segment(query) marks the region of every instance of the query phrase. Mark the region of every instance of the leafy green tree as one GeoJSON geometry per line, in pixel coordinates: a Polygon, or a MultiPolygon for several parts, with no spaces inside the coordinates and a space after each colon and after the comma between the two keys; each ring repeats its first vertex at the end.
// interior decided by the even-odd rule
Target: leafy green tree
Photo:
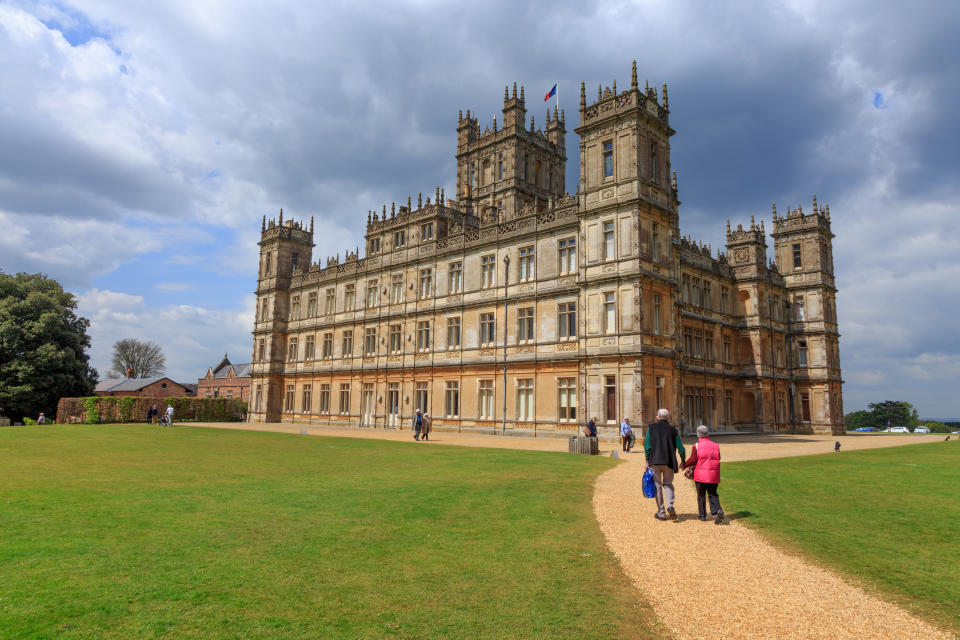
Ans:
{"type": "Polygon", "coordinates": [[[151,341],[142,341],[130,338],[126,338],[116,342],[113,346],[112,370],[109,375],[116,378],[127,377],[128,371],[132,370],[133,374],[131,377],[139,379],[162,376],[165,371],[165,357],[160,346],[151,341]]]}
{"type": "Polygon", "coordinates": [[[874,423],[868,426],[886,427],[887,425],[896,426],[903,426],[914,427],[917,423],[917,411],[910,403],[903,401],[887,401],[872,403],[868,405],[871,411],[871,418],[874,423]]]}
{"type": "Polygon", "coordinates": [[[61,397],[91,395],[98,374],[90,366],[86,350],[91,344],[86,332],[90,321],[76,314],[76,301],[73,295],[64,291],[59,283],[40,274],[19,273],[14,276],[0,272],[0,407],[5,416],[18,421],[25,417],[36,417],[40,411],[52,418],[56,415],[57,403],[61,397]]]}
{"type": "Polygon", "coordinates": [[[871,413],[865,410],[848,413],[844,418],[845,430],[854,430],[858,428],[869,426],[875,426],[872,422],[872,417],[871,413]]]}
{"type": "Polygon", "coordinates": [[[941,422],[931,421],[927,421],[923,424],[930,429],[932,433],[950,433],[952,429],[948,425],[941,422]]]}

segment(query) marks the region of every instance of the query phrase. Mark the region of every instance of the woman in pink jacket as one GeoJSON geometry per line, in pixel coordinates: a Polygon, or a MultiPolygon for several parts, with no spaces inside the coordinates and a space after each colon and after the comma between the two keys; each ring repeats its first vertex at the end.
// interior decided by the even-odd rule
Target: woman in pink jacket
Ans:
{"type": "Polygon", "coordinates": [[[716,525],[723,521],[724,513],[720,505],[717,490],[720,479],[720,455],[719,446],[709,438],[709,428],[703,425],[697,428],[698,442],[692,449],[690,457],[686,460],[685,467],[694,467],[693,478],[696,485],[699,515],[701,521],[706,521],[706,496],[709,495],[710,511],[716,525]]]}

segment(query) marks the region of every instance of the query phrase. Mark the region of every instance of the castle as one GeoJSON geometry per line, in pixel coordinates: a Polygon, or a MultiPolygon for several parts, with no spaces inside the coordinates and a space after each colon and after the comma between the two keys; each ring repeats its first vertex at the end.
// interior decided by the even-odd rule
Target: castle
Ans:
{"type": "Polygon", "coordinates": [[[671,126],[667,89],[639,88],[635,62],[628,90],[601,87],[590,104],[581,83],[579,118],[579,185],[575,196],[565,191],[565,113],[548,110],[541,130],[527,114],[523,88],[505,88],[502,121],[483,128],[469,111],[457,118],[457,198],[449,200],[439,187],[432,197],[368,213],[364,250],[313,263],[313,225],[280,218],[262,222],[249,418],[253,422],[295,422],[376,427],[408,427],[416,408],[432,415],[436,428],[523,433],[574,432],[592,416],[610,434],[624,416],[636,424],[652,422],[658,407],[667,407],[685,434],[703,422],[718,431],[831,433],[842,431],[842,393],[829,206],[797,207],[772,216],[773,260],[768,262],[765,223],[727,226],[725,252],[717,251],[680,235],[678,185],[670,163],[671,126]]]}

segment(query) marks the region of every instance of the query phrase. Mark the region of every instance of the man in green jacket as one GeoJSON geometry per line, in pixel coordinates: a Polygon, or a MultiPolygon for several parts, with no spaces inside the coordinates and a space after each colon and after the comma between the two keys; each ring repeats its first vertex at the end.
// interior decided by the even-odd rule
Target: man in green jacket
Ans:
{"type": "Polygon", "coordinates": [[[670,414],[668,410],[660,408],[657,413],[657,421],[649,425],[644,440],[644,450],[648,467],[653,469],[654,482],[657,490],[656,499],[658,510],[654,517],[659,520],[676,519],[677,517],[674,507],[674,491],[673,478],[686,458],[685,451],[678,430],[669,423],[670,414]],[[679,453],[680,464],[678,466],[677,453],[679,453]]]}

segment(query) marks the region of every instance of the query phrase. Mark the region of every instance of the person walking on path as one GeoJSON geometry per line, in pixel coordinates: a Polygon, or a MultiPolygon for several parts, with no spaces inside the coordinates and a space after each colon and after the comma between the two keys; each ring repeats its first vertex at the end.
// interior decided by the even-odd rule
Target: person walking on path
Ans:
{"type": "Polygon", "coordinates": [[[669,411],[661,407],[657,412],[657,421],[649,425],[644,441],[644,447],[647,465],[652,468],[656,490],[657,512],[654,517],[659,520],[676,519],[676,512],[674,508],[674,490],[673,479],[678,470],[677,452],[681,461],[685,459],[685,449],[676,428],[669,424],[669,411]]]}
{"type": "Polygon", "coordinates": [[[158,407],[154,405],[148,410],[147,415],[147,419],[148,423],[152,425],[157,418],[159,414],[158,407]]]}
{"type": "Polygon", "coordinates": [[[710,514],[715,517],[714,522],[719,525],[723,521],[724,513],[719,502],[717,488],[720,481],[720,455],[719,446],[709,438],[709,428],[701,424],[697,429],[698,443],[693,446],[690,457],[685,461],[685,467],[694,467],[693,476],[696,485],[699,519],[706,522],[706,496],[709,494],[710,514]]]}
{"type": "Polygon", "coordinates": [[[413,437],[415,441],[419,441],[423,425],[423,417],[421,409],[417,408],[414,420],[414,428],[415,432],[413,437]]]}
{"type": "Polygon", "coordinates": [[[635,441],[629,419],[625,417],[622,422],[620,428],[621,441],[622,445],[622,450],[629,453],[632,447],[633,442],[635,441]]]}
{"type": "Polygon", "coordinates": [[[588,437],[597,437],[598,434],[597,429],[596,421],[596,417],[592,417],[587,424],[587,433],[588,437]]]}
{"type": "Polygon", "coordinates": [[[835,444],[834,449],[835,453],[839,453],[841,447],[841,443],[838,441],[836,441],[835,444]]]}
{"type": "Polygon", "coordinates": [[[432,430],[432,419],[428,413],[425,413],[423,417],[422,427],[421,431],[422,439],[428,442],[429,438],[429,434],[432,430]]]}
{"type": "Polygon", "coordinates": [[[172,423],[173,419],[174,411],[172,404],[168,404],[168,406],[166,409],[166,422],[168,427],[172,427],[172,423]]]}
{"type": "Polygon", "coordinates": [[[45,416],[43,412],[40,412],[37,420],[37,424],[40,425],[45,424],[46,420],[45,416]]]}

